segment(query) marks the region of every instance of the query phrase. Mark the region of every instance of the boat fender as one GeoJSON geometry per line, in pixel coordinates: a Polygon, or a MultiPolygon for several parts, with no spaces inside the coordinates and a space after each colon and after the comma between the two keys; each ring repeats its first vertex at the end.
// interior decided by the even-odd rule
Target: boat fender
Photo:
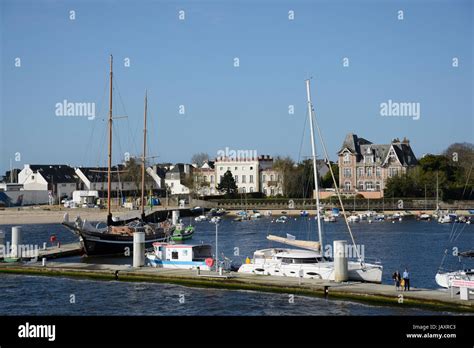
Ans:
{"type": "Polygon", "coordinates": [[[206,258],[205,261],[205,262],[208,267],[212,267],[214,264],[214,259],[210,258],[206,258]]]}

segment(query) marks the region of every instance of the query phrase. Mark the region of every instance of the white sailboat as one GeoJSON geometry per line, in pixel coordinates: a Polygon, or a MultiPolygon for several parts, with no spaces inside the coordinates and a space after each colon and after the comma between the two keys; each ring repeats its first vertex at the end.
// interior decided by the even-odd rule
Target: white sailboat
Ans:
{"type": "MultiPolygon", "coordinates": [[[[246,263],[239,268],[238,272],[265,275],[296,277],[315,279],[334,280],[335,274],[334,262],[332,258],[324,255],[322,251],[323,241],[323,235],[321,225],[318,179],[316,161],[316,153],[314,137],[313,118],[313,108],[310,95],[310,81],[306,80],[306,86],[310,126],[314,182],[315,182],[317,213],[316,222],[317,220],[319,242],[312,241],[296,240],[292,235],[287,235],[287,238],[269,235],[266,239],[288,245],[294,246],[301,249],[285,248],[272,248],[262,249],[255,251],[252,260],[248,259],[246,263]]],[[[383,267],[379,264],[373,264],[365,263],[358,254],[358,260],[348,262],[348,280],[381,283],[383,267]]],[[[352,236],[346,217],[337,185],[334,179],[336,187],[336,192],[339,198],[346,224],[352,236]]],[[[326,157],[328,157],[323,141],[322,142],[326,157]]],[[[318,132],[321,139],[321,135],[318,127],[318,132]]],[[[332,168],[330,168],[333,178],[332,168]]],[[[352,241],[355,246],[353,237],[352,241]]]]}

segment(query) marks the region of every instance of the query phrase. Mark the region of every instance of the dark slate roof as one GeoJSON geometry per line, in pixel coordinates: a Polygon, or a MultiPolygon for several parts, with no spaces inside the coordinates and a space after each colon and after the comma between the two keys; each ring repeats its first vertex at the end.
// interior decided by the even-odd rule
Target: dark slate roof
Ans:
{"type": "Polygon", "coordinates": [[[410,145],[406,143],[398,143],[394,144],[391,145],[393,145],[398,157],[400,161],[403,165],[414,165],[418,164],[416,157],[413,152],[410,145]]]}
{"type": "MultiPolygon", "coordinates": [[[[91,183],[107,182],[107,173],[108,167],[78,167],[91,183]]],[[[114,182],[118,181],[118,176],[119,174],[123,176],[126,173],[117,173],[117,171],[123,171],[125,167],[124,165],[120,165],[111,167],[111,180],[114,182]]]]}
{"type": "Polygon", "coordinates": [[[371,153],[375,155],[375,162],[384,162],[392,145],[399,160],[402,165],[407,166],[416,165],[418,162],[412,150],[408,140],[405,139],[401,142],[397,139],[390,144],[374,144],[371,142],[352,133],[349,133],[346,137],[339,153],[346,148],[356,155],[362,156],[367,154],[367,150],[370,149],[371,153]]]}
{"type": "Polygon", "coordinates": [[[348,134],[347,134],[342,146],[340,152],[346,148],[350,150],[353,154],[354,153],[360,154],[360,145],[372,144],[371,142],[363,138],[359,137],[356,134],[350,133],[348,134]]]}
{"type": "Polygon", "coordinates": [[[78,178],[75,172],[74,168],[67,165],[30,165],[30,169],[34,172],[40,173],[45,179],[49,183],[73,183],[77,182],[78,178]]]}

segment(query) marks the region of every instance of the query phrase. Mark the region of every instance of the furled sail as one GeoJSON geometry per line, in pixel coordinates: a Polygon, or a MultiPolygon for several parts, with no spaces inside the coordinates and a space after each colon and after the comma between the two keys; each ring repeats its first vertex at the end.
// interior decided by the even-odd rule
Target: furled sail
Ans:
{"type": "Polygon", "coordinates": [[[272,235],[268,235],[266,239],[277,242],[302,248],[316,251],[320,251],[320,243],[315,241],[295,240],[297,239],[289,238],[285,238],[272,235]]]}

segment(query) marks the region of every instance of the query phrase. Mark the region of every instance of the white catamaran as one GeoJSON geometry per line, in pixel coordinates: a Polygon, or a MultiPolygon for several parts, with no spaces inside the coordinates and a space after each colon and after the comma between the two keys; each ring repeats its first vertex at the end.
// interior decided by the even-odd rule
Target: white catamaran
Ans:
{"type": "MultiPolygon", "coordinates": [[[[334,280],[335,274],[335,268],[333,259],[324,255],[322,251],[323,241],[323,235],[321,227],[321,223],[316,154],[313,123],[314,117],[314,110],[311,102],[310,89],[310,81],[306,80],[306,86],[307,98],[310,127],[314,179],[316,195],[318,236],[319,234],[319,242],[314,241],[296,240],[292,235],[285,238],[269,235],[267,239],[284,244],[301,248],[302,249],[282,248],[268,248],[255,251],[252,260],[248,260],[239,268],[238,272],[266,275],[297,277],[317,279],[334,280]]],[[[358,256],[358,260],[348,262],[348,280],[381,283],[383,267],[378,263],[373,264],[365,263],[356,250],[358,256]]],[[[355,243],[347,219],[331,166],[330,168],[331,173],[336,188],[336,192],[343,211],[343,215],[354,245],[355,243]]],[[[318,132],[325,154],[326,159],[328,158],[326,149],[318,126],[318,132]]]]}

